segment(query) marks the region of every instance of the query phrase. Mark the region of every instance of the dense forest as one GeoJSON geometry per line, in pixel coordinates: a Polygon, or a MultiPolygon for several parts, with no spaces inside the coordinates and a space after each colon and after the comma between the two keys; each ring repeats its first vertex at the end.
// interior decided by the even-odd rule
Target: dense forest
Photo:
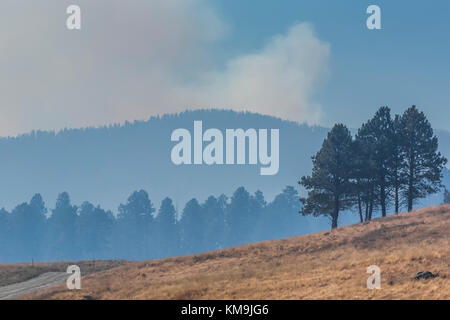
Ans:
{"type": "Polygon", "coordinates": [[[225,194],[218,197],[210,196],[202,203],[195,199],[190,200],[179,213],[170,198],[165,198],[157,209],[150,199],[148,193],[143,190],[133,192],[124,204],[119,205],[117,215],[85,201],[79,206],[72,204],[68,192],[60,193],[53,209],[48,210],[40,194],[35,194],[29,202],[20,204],[9,213],[4,209],[0,210],[0,261],[38,261],[96,259],[134,259],[138,260],[188,254],[216,249],[255,241],[293,236],[308,227],[308,219],[298,214],[300,207],[297,191],[289,185],[268,204],[265,200],[261,190],[252,195],[243,187],[238,188],[229,199],[225,194]]]}
{"type": "MultiPolygon", "coordinates": [[[[312,157],[313,167],[311,175],[302,177],[299,183],[308,190],[307,197],[300,199],[304,205],[302,214],[325,215],[331,218],[333,228],[337,227],[340,212],[356,208],[361,222],[371,220],[378,209],[384,218],[391,206],[396,214],[403,207],[410,211],[419,200],[443,189],[442,179],[447,160],[438,150],[438,138],[434,135],[433,130],[424,113],[418,110],[416,106],[412,106],[403,113],[392,118],[389,107],[381,107],[371,119],[362,125],[354,138],[348,128],[343,124],[337,124],[332,128],[317,154],[312,157]]],[[[447,198],[448,191],[443,197],[447,198]]]]}

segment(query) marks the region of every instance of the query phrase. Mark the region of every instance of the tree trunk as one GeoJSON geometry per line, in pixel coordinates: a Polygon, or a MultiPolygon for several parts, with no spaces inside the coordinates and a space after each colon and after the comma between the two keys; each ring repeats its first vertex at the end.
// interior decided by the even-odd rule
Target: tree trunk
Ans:
{"type": "Polygon", "coordinates": [[[369,221],[369,203],[367,200],[365,203],[365,221],[369,221]]]}
{"type": "Polygon", "coordinates": [[[332,217],[332,229],[338,228],[337,227],[338,223],[339,207],[339,199],[336,195],[335,197],[334,206],[334,211],[332,217]]]}
{"type": "Polygon", "coordinates": [[[332,229],[333,229],[337,228],[338,224],[338,219],[337,215],[333,214],[332,219],[332,229]]]}
{"type": "Polygon", "coordinates": [[[399,212],[399,190],[398,183],[396,180],[395,191],[395,213],[398,214],[399,212]]]}
{"type": "Polygon", "coordinates": [[[413,209],[413,194],[414,168],[414,158],[410,156],[409,172],[408,191],[408,212],[412,211],[413,209]]]}
{"type": "Polygon", "coordinates": [[[358,194],[358,207],[360,219],[361,224],[364,221],[363,218],[362,208],[361,197],[359,193],[358,194]]]}
{"type": "Polygon", "coordinates": [[[386,217],[386,193],[385,186],[383,185],[381,186],[380,195],[380,199],[382,211],[382,217],[386,217]]]}

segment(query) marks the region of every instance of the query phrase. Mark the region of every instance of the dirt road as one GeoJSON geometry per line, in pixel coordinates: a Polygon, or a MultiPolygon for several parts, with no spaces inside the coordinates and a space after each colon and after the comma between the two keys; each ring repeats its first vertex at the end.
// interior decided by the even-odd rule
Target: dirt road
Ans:
{"type": "Polygon", "coordinates": [[[37,277],[24,282],[14,284],[2,287],[0,287],[0,300],[13,299],[21,295],[46,288],[53,285],[58,283],[65,282],[70,275],[64,272],[49,272],[41,275],[37,277]]]}

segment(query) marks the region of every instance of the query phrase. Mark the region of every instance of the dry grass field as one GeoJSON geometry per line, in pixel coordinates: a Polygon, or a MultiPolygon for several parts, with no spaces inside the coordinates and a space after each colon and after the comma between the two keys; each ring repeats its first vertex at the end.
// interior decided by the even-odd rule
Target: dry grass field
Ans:
{"type": "Polygon", "coordinates": [[[0,287],[29,280],[47,272],[66,272],[68,266],[74,264],[79,266],[83,270],[85,274],[89,274],[101,271],[106,270],[126,264],[127,262],[122,260],[96,261],[91,261],[63,262],[41,263],[0,264],[0,287]]]}
{"type": "Polygon", "coordinates": [[[443,205],[391,216],[366,223],[340,228],[335,230],[281,240],[263,242],[195,255],[134,263],[82,277],[82,291],[68,291],[63,284],[23,297],[25,299],[450,299],[450,205],[443,205]],[[381,268],[381,290],[366,289],[367,267],[375,264],[381,268]],[[414,280],[414,274],[425,270],[438,274],[437,278],[426,280],[414,280]]]}

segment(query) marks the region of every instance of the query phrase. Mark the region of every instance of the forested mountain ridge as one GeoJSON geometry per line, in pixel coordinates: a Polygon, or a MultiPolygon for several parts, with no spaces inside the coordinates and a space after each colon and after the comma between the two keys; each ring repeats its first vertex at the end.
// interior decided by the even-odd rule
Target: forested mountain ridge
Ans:
{"type": "Polygon", "coordinates": [[[39,192],[46,199],[54,201],[60,192],[67,191],[76,204],[87,200],[115,211],[120,203],[124,201],[132,191],[143,188],[148,191],[151,199],[158,204],[164,197],[170,196],[180,208],[193,196],[204,200],[210,195],[230,194],[240,186],[244,186],[250,191],[262,190],[268,199],[272,199],[285,185],[296,185],[298,176],[310,168],[310,157],[321,143],[327,132],[326,128],[312,127],[257,114],[220,110],[202,110],[151,118],[147,121],[140,121],[99,128],[73,129],[57,132],[35,132],[15,138],[0,138],[0,151],[2,155],[2,164],[0,168],[0,178],[8,183],[0,185],[0,206],[11,208],[21,202],[31,198],[33,194],[39,192]],[[171,148],[176,144],[170,140],[173,129],[184,128],[192,131],[194,120],[202,120],[204,129],[215,128],[223,131],[228,128],[269,128],[280,128],[280,166],[278,174],[273,176],[260,176],[256,166],[244,165],[227,166],[189,165],[177,166],[170,161],[171,148]]]}
{"type": "MultiPolygon", "coordinates": [[[[35,193],[41,193],[44,199],[53,202],[61,191],[68,191],[75,204],[88,200],[110,210],[116,211],[119,204],[125,200],[131,192],[142,188],[148,191],[151,199],[158,204],[166,196],[173,198],[177,207],[181,207],[190,199],[194,197],[204,200],[210,195],[230,194],[240,186],[245,186],[250,192],[263,191],[267,199],[271,200],[287,185],[296,185],[297,179],[311,170],[311,157],[319,148],[329,129],[318,126],[314,127],[259,114],[238,112],[227,110],[197,110],[151,118],[148,120],[96,128],[72,129],[56,132],[38,131],[12,138],[0,138],[0,178],[4,183],[0,184],[0,207],[11,209],[16,205],[31,198],[35,193]],[[179,128],[185,128],[192,131],[194,120],[202,120],[204,129],[211,128],[226,129],[233,128],[276,128],[280,130],[280,166],[278,174],[273,176],[259,176],[257,166],[244,165],[226,166],[190,165],[176,166],[171,162],[170,153],[175,143],[170,141],[172,130],[179,128]]],[[[448,131],[436,130],[439,140],[439,147],[444,156],[450,159],[450,135],[448,131]]]]}

